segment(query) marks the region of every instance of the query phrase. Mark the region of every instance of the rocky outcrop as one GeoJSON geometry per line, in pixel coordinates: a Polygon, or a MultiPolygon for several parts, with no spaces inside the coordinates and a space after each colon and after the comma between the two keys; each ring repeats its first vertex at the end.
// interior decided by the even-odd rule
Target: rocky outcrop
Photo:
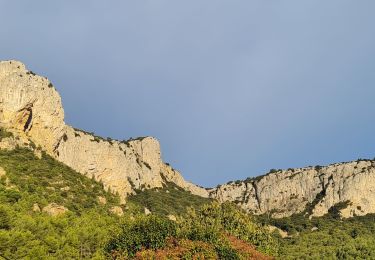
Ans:
{"type": "Polygon", "coordinates": [[[281,238],[285,238],[289,236],[287,232],[275,226],[272,226],[270,225],[266,227],[269,231],[270,233],[277,232],[280,236],[281,238]]]}
{"type": "Polygon", "coordinates": [[[262,214],[269,213],[274,217],[284,217],[298,213],[305,212],[311,216],[323,216],[333,207],[337,207],[341,212],[342,217],[350,217],[356,215],[364,215],[370,213],[375,213],[375,161],[369,160],[360,160],[356,161],[330,165],[326,167],[311,167],[276,171],[272,173],[252,179],[228,183],[210,191],[210,196],[221,201],[232,201],[236,203],[246,210],[255,214],[262,214]]]}
{"type": "Polygon", "coordinates": [[[44,212],[53,217],[61,215],[69,211],[68,209],[63,206],[59,205],[55,203],[51,203],[44,207],[43,206],[42,212],[44,212]]]}
{"type": "Polygon", "coordinates": [[[31,145],[45,151],[50,155],[86,176],[103,182],[105,188],[118,193],[124,203],[126,197],[136,190],[160,187],[168,181],[174,182],[183,188],[201,196],[208,196],[208,191],[185,181],[179,173],[162,162],[159,142],[155,138],[147,137],[125,141],[107,140],[81,130],[75,129],[65,124],[64,119],[64,112],[59,94],[47,78],[39,76],[28,70],[20,61],[2,61],[0,65],[0,126],[14,133],[17,142],[9,140],[2,144],[3,148],[14,148],[19,142],[31,145]]]}
{"type": "Polygon", "coordinates": [[[32,209],[33,212],[40,212],[41,210],[38,204],[36,203],[34,203],[32,209]]]}
{"type": "MultiPolygon", "coordinates": [[[[233,201],[246,210],[255,214],[269,213],[274,217],[283,217],[298,213],[305,212],[311,216],[323,216],[333,207],[339,208],[343,217],[375,213],[375,161],[365,160],[331,165],[326,167],[311,167],[276,171],[260,177],[230,183],[208,190],[185,181],[180,173],[162,161],[159,142],[155,138],[145,137],[123,141],[104,139],[82,130],[75,129],[64,123],[64,112],[59,94],[47,78],[36,75],[19,62],[15,61],[0,62],[0,127],[12,132],[13,136],[1,135],[0,142],[0,149],[13,149],[19,146],[27,146],[33,148],[36,155],[40,157],[42,150],[84,175],[102,182],[105,188],[119,194],[124,203],[127,196],[138,190],[160,187],[171,182],[196,195],[214,198],[220,201],[233,201]]],[[[1,170],[0,175],[4,175],[1,170]]]]}
{"type": "MultiPolygon", "coordinates": [[[[64,112],[62,108],[60,96],[50,82],[46,78],[35,75],[33,72],[26,70],[25,66],[21,63],[16,61],[9,61],[5,62],[0,62],[0,124],[8,129],[15,131],[22,137],[28,137],[52,155],[64,133],[66,127],[63,121],[64,117],[64,112]]],[[[26,142],[29,139],[24,138],[26,142]]]]}
{"type": "Polygon", "coordinates": [[[111,213],[116,215],[120,217],[124,215],[123,209],[121,207],[117,206],[114,206],[110,208],[110,211],[111,213]]]}
{"type": "Polygon", "coordinates": [[[99,203],[103,205],[106,205],[107,203],[107,199],[106,198],[102,196],[98,196],[97,198],[99,203]]]}
{"type": "Polygon", "coordinates": [[[208,197],[209,194],[207,189],[204,188],[196,185],[192,183],[185,181],[181,174],[176,170],[172,168],[169,164],[164,164],[162,167],[162,171],[164,179],[168,182],[172,182],[176,184],[178,186],[186,190],[191,192],[193,194],[203,197],[208,197]]]}

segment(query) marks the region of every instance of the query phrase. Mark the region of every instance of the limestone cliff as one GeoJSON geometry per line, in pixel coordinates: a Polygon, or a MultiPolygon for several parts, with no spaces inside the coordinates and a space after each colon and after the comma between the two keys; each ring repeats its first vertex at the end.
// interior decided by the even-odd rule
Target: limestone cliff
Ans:
{"type": "Polygon", "coordinates": [[[124,203],[127,196],[137,190],[160,187],[167,182],[171,182],[199,196],[215,198],[220,201],[233,201],[246,210],[255,214],[271,213],[273,217],[283,217],[298,213],[305,212],[311,216],[323,216],[334,206],[340,204],[342,216],[347,217],[375,212],[375,160],[362,160],[331,165],[324,167],[310,167],[276,171],[260,177],[230,183],[208,190],[185,181],[180,173],[162,161],[159,142],[155,138],[145,137],[125,141],[107,140],[81,130],[75,129],[65,124],[63,110],[60,96],[48,79],[34,74],[18,61],[2,61],[0,65],[0,126],[13,133],[16,138],[0,138],[0,149],[12,149],[25,144],[34,148],[36,155],[42,150],[84,175],[102,181],[105,187],[114,192],[118,192],[124,203]]]}
{"type": "MultiPolygon", "coordinates": [[[[162,161],[159,142],[155,138],[147,137],[125,141],[107,140],[81,130],[74,129],[64,123],[64,112],[60,96],[54,87],[48,79],[37,75],[26,69],[25,65],[17,61],[1,61],[0,66],[0,126],[14,133],[20,142],[31,143],[43,150],[58,160],[87,176],[103,182],[104,186],[119,194],[123,200],[137,189],[160,187],[168,180],[195,194],[207,197],[208,191],[185,181],[180,174],[162,161]]],[[[2,148],[12,147],[11,140],[4,140],[2,148]]],[[[17,145],[13,141],[13,146],[17,145]]]]}
{"type": "Polygon", "coordinates": [[[346,163],[334,164],[324,167],[310,167],[276,171],[253,179],[248,179],[244,181],[231,182],[210,191],[210,196],[216,198],[220,201],[232,201],[236,203],[246,210],[255,214],[271,213],[273,217],[283,217],[306,211],[311,216],[322,216],[327,213],[330,208],[341,203],[341,215],[344,217],[350,217],[356,215],[365,215],[369,213],[375,213],[375,161],[369,160],[359,160],[346,163]]]}

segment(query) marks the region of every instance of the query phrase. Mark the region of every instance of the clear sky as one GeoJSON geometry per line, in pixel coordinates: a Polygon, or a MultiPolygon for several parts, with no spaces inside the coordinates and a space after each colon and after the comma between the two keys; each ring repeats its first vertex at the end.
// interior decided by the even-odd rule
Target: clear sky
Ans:
{"type": "Polygon", "coordinates": [[[374,158],[375,151],[375,1],[317,0],[311,1],[191,0],[187,1],[165,0],[116,0],[110,1],[88,0],[55,1],[47,0],[0,0],[0,59],[17,59],[23,61],[31,70],[50,78],[62,96],[67,123],[103,136],[109,136],[119,139],[148,135],[154,136],[160,140],[164,160],[182,172],[186,179],[205,186],[214,186],[219,183],[263,174],[271,168],[288,168],[352,160],[360,157],[374,158]]]}

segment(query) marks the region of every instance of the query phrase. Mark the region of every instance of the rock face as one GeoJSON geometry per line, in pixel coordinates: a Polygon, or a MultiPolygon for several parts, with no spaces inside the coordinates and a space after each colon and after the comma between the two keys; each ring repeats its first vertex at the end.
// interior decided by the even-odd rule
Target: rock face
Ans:
{"type": "MultiPolygon", "coordinates": [[[[64,123],[64,113],[60,96],[48,79],[37,75],[27,69],[20,61],[2,61],[0,65],[0,126],[12,132],[24,143],[31,143],[45,151],[50,155],[86,176],[103,182],[105,188],[118,193],[124,203],[127,195],[133,193],[135,189],[143,189],[161,187],[167,181],[171,181],[195,194],[207,197],[208,191],[185,181],[180,174],[164,163],[161,158],[160,147],[159,143],[155,138],[147,137],[125,141],[105,140],[92,134],[70,127],[64,123]]],[[[17,144],[6,143],[3,148],[10,148],[17,144]]]]}
{"type": "Polygon", "coordinates": [[[64,133],[66,127],[63,121],[64,117],[64,112],[62,108],[60,96],[49,81],[45,78],[35,75],[31,72],[26,70],[25,66],[21,62],[9,61],[7,62],[0,62],[0,123],[8,129],[13,129],[19,133],[30,136],[33,141],[50,153],[54,153],[57,146],[64,133]],[[42,142],[35,142],[42,140],[42,142]]]}
{"type": "MultiPolygon", "coordinates": [[[[65,124],[63,110],[60,96],[48,79],[34,74],[18,61],[0,61],[0,126],[13,133],[15,138],[4,137],[0,142],[0,149],[12,149],[25,144],[39,149],[34,149],[38,157],[42,149],[50,155],[86,176],[103,182],[104,186],[114,192],[118,192],[123,203],[128,195],[138,190],[161,187],[167,182],[171,182],[194,194],[204,197],[211,197],[221,201],[233,201],[248,211],[257,214],[271,213],[273,217],[283,217],[306,211],[312,216],[323,216],[333,207],[339,205],[343,218],[375,212],[375,161],[366,160],[337,164],[324,167],[311,167],[285,170],[238,182],[233,182],[208,190],[185,181],[180,173],[162,161],[159,142],[155,138],[145,137],[125,141],[107,140],[81,130],[75,129],[65,124]]],[[[0,168],[0,176],[5,174],[0,168]]]]}
{"type": "Polygon", "coordinates": [[[113,206],[110,210],[111,213],[116,215],[119,216],[123,216],[124,214],[124,213],[121,207],[117,206],[113,206]]]}
{"type": "Polygon", "coordinates": [[[226,184],[210,191],[210,196],[221,201],[232,201],[236,203],[246,210],[255,214],[271,213],[273,217],[285,217],[308,210],[311,216],[323,216],[334,206],[340,205],[341,217],[350,217],[356,215],[364,215],[370,213],[375,213],[375,161],[369,160],[359,160],[357,161],[330,165],[326,167],[312,167],[292,169],[279,171],[255,178],[239,182],[226,184]]]}

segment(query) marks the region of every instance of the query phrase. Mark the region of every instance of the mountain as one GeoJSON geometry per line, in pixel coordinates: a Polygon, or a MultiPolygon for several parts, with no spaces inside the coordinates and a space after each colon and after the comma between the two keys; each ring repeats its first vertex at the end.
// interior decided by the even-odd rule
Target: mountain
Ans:
{"type": "Polygon", "coordinates": [[[155,138],[145,137],[122,141],[101,138],[85,131],[72,128],[64,123],[64,113],[59,95],[54,87],[47,79],[27,70],[22,63],[15,61],[0,62],[0,258],[9,259],[274,259],[268,255],[276,255],[278,244],[269,232],[244,211],[230,203],[219,203],[208,198],[208,190],[185,181],[180,173],[162,161],[159,142],[155,138]]]}
{"type": "MultiPolygon", "coordinates": [[[[167,182],[173,182],[178,186],[194,194],[204,197],[208,197],[207,190],[185,181],[180,173],[162,161],[159,141],[152,137],[143,137],[135,139],[121,141],[109,139],[104,139],[93,134],[66,125],[64,121],[64,112],[60,96],[52,84],[47,78],[39,76],[26,69],[25,65],[18,61],[1,61],[0,66],[0,126],[17,135],[23,143],[33,142],[38,150],[44,150],[51,156],[87,177],[102,181],[105,188],[118,193],[123,203],[127,196],[135,193],[135,190],[140,190],[161,187],[167,182]]],[[[5,142],[2,146],[13,146],[5,142]]]]}
{"type": "MultiPolygon", "coordinates": [[[[260,249],[265,250],[264,243],[259,235],[261,231],[265,239],[272,240],[269,234],[256,226],[248,216],[232,206],[226,208],[216,204],[210,205],[208,200],[190,193],[170,183],[161,188],[144,191],[130,197],[125,205],[121,204],[119,196],[105,190],[103,184],[86,177],[43,152],[38,154],[31,146],[24,145],[13,149],[0,149],[0,259],[131,259],[137,254],[136,259],[153,259],[153,255],[173,256],[178,258],[187,256],[196,257],[205,256],[218,259],[220,255],[229,254],[243,258],[272,259],[254,250],[254,244],[261,242],[260,249]],[[241,237],[238,232],[223,225],[205,230],[204,221],[211,222],[214,214],[215,221],[225,218],[219,216],[221,209],[233,215],[228,223],[241,216],[241,223],[247,223],[249,228],[247,233],[242,232],[246,226],[241,226],[241,237]],[[229,236],[225,243],[216,241],[224,231],[235,235],[229,236]],[[199,230],[200,234],[210,233],[209,239],[193,235],[190,230],[199,230]],[[151,209],[146,217],[145,205],[151,209]],[[202,216],[201,206],[205,211],[202,216]],[[188,206],[193,207],[187,212],[188,206]]],[[[16,137],[4,130],[0,130],[0,141],[13,139],[17,142],[16,137]]]]}
{"type": "Polygon", "coordinates": [[[18,144],[29,143],[35,146],[36,151],[44,151],[49,155],[87,177],[101,181],[106,189],[119,194],[122,204],[127,197],[143,190],[163,187],[168,183],[172,183],[178,187],[201,197],[234,202],[250,213],[259,215],[269,213],[274,217],[285,217],[304,212],[311,217],[325,215],[333,207],[339,203],[342,217],[362,216],[375,211],[375,162],[371,160],[361,160],[350,162],[333,164],[326,167],[311,167],[272,171],[266,175],[221,185],[213,189],[205,189],[184,180],[180,173],[162,161],[159,141],[152,137],[144,137],[122,141],[102,138],[91,133],[64,124],[64,113],[60,96],[50,81],[26,69],[25,65],[17,61],[1,61],[0,66],[0,126],[15,134],[20,139],[16,141],[6,140],[0,143],[0,148],[14,147],[18,144]]]}
{"type": "Polygon", "coordinates": [[[371,213],[375,213],[375,160],[358,160],[350,162],[333,164],[325,167],[320,166],[283,170],[272,170],[266,175],[241,181],[232,182],[222,185],[210,191],[210,196],[221,201],[230,201],[234,202],[249,212],[259,215],[269,213],[275,218],[285,217],[304,212],[310,217],[320,217],[328,213],[330,209],[339,205],[341,216],[345,218],[356,216],[361,216],[371,213]]]}
{"type": "Polygon", "coordinates": [[[185,181],[180,173],[162,161],[159,142],[151,136],[122,141],[103,138],[65,124],[61,98],[52,84],[45,78],[34,74],[18,61],[0,61],[0,257],[6,259],[221,259],[273,259],[270,255],[284,259],[375,259],[375,252],[375,205],[375,160],[361,160],[322,166],[280,170],[272,170],[265,175],[240,181],[233,181],[209,190],[185,181]]]}

